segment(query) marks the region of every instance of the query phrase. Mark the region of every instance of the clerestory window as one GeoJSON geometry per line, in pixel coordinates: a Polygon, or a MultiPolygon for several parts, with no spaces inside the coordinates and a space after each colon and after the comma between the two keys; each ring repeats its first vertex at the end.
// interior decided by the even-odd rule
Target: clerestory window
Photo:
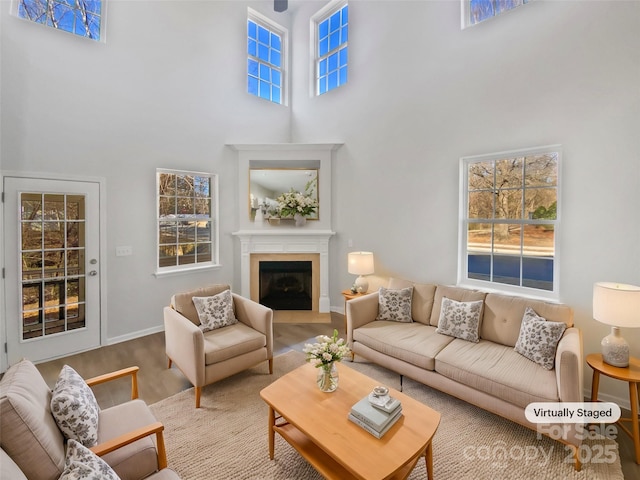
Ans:
{"type": "Polygon", "coordinates": [[[531,0],[461,0],[462,4],[462,28],[474,25],[494,17],[498,16],[519,6],[529,3],[531,0]]]}
{"type": "Polygon", "coordinates": [[[248,8],[247,33],[247,89],[248,93],[278,104],[286,104],[286,61],[287,31],[267,18],[248,8]]]}
{"type": "Polygon", "coordinates": [[[320,95],[344,85],[348,78],[348,42],[349,16],[348,3],[343,0],[338,0],[331,3],[311,18],[313,36],[312,43],[314,47],[314,95],[320,95]]]}
{"type": "Polygon", "coordinates": [[[17,17],[83,37],[98,41],[104,41],[104,11],[105,3],[101,0],[14,0],[14,13],[17,17]]]}
{"type": "Polygon", "coordinates": [[[551,298],[558,298],[558,260],[556,247],[559,224],[559,171],[561,154],[560,147],[556,146],[461,158],[461,197],[459,259],[458,283],[481,287],[487,287],[551,298]]]}

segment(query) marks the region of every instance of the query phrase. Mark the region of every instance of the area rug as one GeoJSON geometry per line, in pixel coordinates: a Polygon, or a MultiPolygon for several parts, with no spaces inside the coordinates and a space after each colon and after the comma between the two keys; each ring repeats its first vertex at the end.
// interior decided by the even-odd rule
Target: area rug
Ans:
{"type": "MultiPolygon", "coordinates": [[[[190,389],[151,405],[152,411],[165,426],[165,437],[169,467],[175,470],[183,480],[242,479],[261,480],[321,480],[321,476],[280,437],[276,434],[275,459],[270,461],[268,454],[268,408],[259,395],[260,390],[282,375],[304,363],[304,355],[295,350],[274,358],[274,375],[269,375],[264,364],[203,388],[201,409],[194,409],[194,391],[190,389]]],[[[595,461],[586,462],[580,472],[574,471],[570,453],[563,445],[544,436],[538,440],[535,432],[411,380],[404,379],[403,392],[441,412],[442,419],[433,441],[435,479],[477,480],[486,479],[532,479],[623,480],[616,442],[610,439],[590,439],[585,441],[583,458],[588,457],[595,461]]],[[[343,361],[339,368],[353,368],[388,386],[400,389],[400,376],[381,367],[364,362],[343,361]]],[[[412,480],[427,479],[425,464],[422,459],[408,478],[412,480]]]]}

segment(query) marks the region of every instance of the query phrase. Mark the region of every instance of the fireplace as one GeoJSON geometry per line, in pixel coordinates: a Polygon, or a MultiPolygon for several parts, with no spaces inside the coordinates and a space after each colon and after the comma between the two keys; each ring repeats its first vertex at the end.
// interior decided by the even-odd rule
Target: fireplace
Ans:
{"type": "Polygon", "coordinates": [[[275,310],[312,310],[312,261],[261,261],[259,265],[259,303],[275,310]]]}
{"type": "Polygon", "coordinates": [[[292,253],[288,254],[268,253],[266,254],[250,254],[250,298],[275,310],[304,310],[320,312],[320,259],[318,254],[304,254],[292,253]]]}

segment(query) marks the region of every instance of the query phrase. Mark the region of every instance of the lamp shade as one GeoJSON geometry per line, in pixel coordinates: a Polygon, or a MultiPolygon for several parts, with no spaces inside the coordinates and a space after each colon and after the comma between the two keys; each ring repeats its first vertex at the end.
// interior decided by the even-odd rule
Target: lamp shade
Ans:
{"type": "Polygon", "coordinates": [[[352,252],[348,254],[348,273],[356,275],[368,275],[374,273],[374,258],[372,252],[352,252]]]}
{"type": "Polygon", "coordinates": [[[640,287],[632,285],[609,282],[599,282],[594,284],[593,293],[593,318],[602,323],[618,327],[635,328],[640,328],[640,287]]]}

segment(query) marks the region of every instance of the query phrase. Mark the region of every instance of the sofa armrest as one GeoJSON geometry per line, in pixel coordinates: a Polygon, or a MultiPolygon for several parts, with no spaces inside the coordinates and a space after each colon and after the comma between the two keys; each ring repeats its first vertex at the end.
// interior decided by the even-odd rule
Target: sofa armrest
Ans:
{"type": "Polygon", "coordinates": [[[166,355],[175,363],[194,386],[203,386],[205,381],[205,362],[204,341],[203,332],[187,318],[183,316],[171,307],[167,306],[164,310],[165,342],[166,355]]]}
{"type": "Polygon", "coordinates": [[[582,336],[581,331],[577,328],[574,327],[566,329],[558,344],[556,353],[555,362],[556,378],[559,397],[561,402],[580,402],[584,401],[583,390],[583,353],[582,336]]]}
{"type": "Polygon", "coordinates": [[[236,318],[244,324],[265,335],[267,340],[267,345],[268,357],[272,359],[273,353],[273,310],[248,298],[232,293],[234,304],[236,318]]]}
{"type": "Polygon", "coordinates": [[[98,456],[103,456],[115,450],[147,436],[154,434],[156,435],[156,444],[158,460],[158,469],[161,470],[167,467],[167,459],[163,433],[164,428],[163,424],[159,422],[158,422],[139,428],[110,440],[89,448],[98,456]]]}
{"type": "Polygon", "coordinates": [[[89,387],[124,377],[130,375],[131,377],[131,399],[138,399],[138,390],[137,373],[139,370],[139,366],[134,366],[109,373],[87,379],[85,381],[89,387]]]}
{"type": "Polygon", "coordinates": [[[373,293],[351,299],[346,304],[347,330],[347,341],[350,346],[353,344],[353,330],[354,330],[362,326],[375,320],[378,314],[378,305],[379,295],[378,291],[373,293]]]}

